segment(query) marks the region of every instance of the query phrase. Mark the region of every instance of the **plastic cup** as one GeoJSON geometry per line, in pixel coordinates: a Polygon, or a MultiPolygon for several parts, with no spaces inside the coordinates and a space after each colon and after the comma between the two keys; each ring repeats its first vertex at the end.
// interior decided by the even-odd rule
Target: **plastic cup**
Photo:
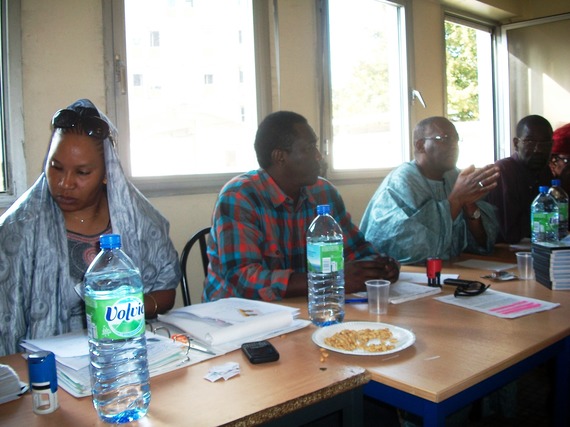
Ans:
{"type": "Polygon", "coordinates": [[[365,282],[367,288],[368,306],[369,313],[374,315],[385,314],[387,313],[388,306],[389,300],[389,292],[390,282],[386,280],[369,280],[365,282]]]}
{"type": "Polygon", "coordinates": [[[532,252],[517,252],[516,255],[517,259],[518,271],[518,275],[520,279],[526,280],[534,278],[533,263],[532,252]]]}

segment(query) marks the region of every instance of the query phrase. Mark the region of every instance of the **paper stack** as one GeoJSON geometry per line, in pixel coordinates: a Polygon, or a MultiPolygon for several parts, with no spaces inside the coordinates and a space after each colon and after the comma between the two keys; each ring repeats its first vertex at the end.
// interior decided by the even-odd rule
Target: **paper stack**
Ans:
{"type": "Polygon", "coordinates": [[[22,395],[28,389],[28,385],[20,381],[18,376],[16,372],[8,365],[0,364],[0,404],[8,402],[16,399],[22,395]]]}
{"type": "MultiPolygon", "coordinates": [[[[56,359],[58,385],[75,397],[83,397],[91,394],[89,366],[89,352],[87,336],[85,331],[81,332],[65,334],[44,339],[25,340],[22,345],[29,353],[44,350],[53,352],[56,359]]],[[[149,372],[151,377],[183,367],[191,365],[186,353],[186,347],[165,337],[153,334],[147,332],[147,350],[149,366],[149,372]]]]}
{"type": "Polygon", "coordinates": [[[544,242],[542,243],[533,243],[531,248],[533,257],[533,264],[536,280],[543,285],[553,290],[570,290],[570,245],[566,242],[560,242],[552,243],[544,242]]]}
{"type": "Polygon", "coordinates": [[[299,309],[283,306],[278,304],[239,298],[225,298],[217,301],[193,305],[173,310],[164,315],[159,315],[159,321],[174,326],[188,334],[197,341],[206,345],[217,354],[223,354],[238,348],[245,342],[265,339],[300,329],[311,324],[308,320],[297,319],[299,309]]]}

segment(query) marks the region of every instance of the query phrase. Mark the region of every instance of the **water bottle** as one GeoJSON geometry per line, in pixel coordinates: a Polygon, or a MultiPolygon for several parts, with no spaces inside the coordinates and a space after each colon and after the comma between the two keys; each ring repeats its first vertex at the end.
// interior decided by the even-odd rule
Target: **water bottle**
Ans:
{"type": "Polygon", "coordinates": [[[565,238],[568,234],[568,207],[569,209],[568,201],[568,195],[565,191],[561,186],[561,181],[558,179],[554,179],[550,188],[548,192],[556,201],[558,205],[559,211],[559,220],[558,224],[559,228],[559,239],[561,240],[565,238]]]}
{"type": "Polygon", "coordinates": [[[548,186],[539,186],[539,194],[532,203],[531,208],[531,242],[535,243],[540,242],[557,242],[559,239],[558,227],[559,215],[559,209],[556,201],[548,192],[548,186]]]}
{"type": "Polygon", "coordinates": [[[121,240],[118,234],[110,234],[99,237],[101,250],[85,273],[85,302],[89,341],[91,382],[94,406],[99,416],[103,421],[113,423],[123,423],[133,421],[145,416],[147,412],[151,395],[150,391],[145,332],[144,300],[143,289],[140,273],[131,260],[121,249],[121,240]]]}
{"type": "Polygon", "coordinates": [[[311,321],[318,326],[326,326],[342,322],[344,318],[344,278],[343,237],[341,228],[330,214],[330,205],[318,205],[317,210],[317,216],[310,225],[307,232],[308,289],[308,310],[311,321]]]}

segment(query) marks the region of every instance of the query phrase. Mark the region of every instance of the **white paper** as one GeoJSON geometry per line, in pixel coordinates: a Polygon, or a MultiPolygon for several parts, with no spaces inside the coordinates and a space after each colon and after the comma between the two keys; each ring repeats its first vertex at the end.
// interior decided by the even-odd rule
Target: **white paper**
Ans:
{"type": "Polygon", "coordinates": [[[560,305],[559,303],[553,303],[526,297],[500,292],[489,289],[482,294],[474,296],[455,297],[454,295],[448,295],[434,298],[437,300],[446,303],[477,311],[499,317],[512,319],[534,313],[552,309],[560,305]]]}
{"type": "Polygon", "coordinates": [[[441,287],[430,287],[426,285],[422,285],[399,280],[390,286],[390,292],[389,301],[393,304],[397,304],[441,293],[441,287]]]}
{"type": "Polygon", "coordinates": [[[199,341],[208,344],[217,353],[224,353],[239,348],[241,344],[247,341],[254,341],[268,338],[292,331],[307,326],[311,322],[294,318],[299,314],[299,309],[283,306],[278,304],[239,298],[225,298],[213,302],[198,304],[180,308],[163,315],[159,315],[159,321],[164,323],[173,325],[199,341]]]}
{"type": "MultiPolygon", "coordinates": [[[[410,282],[420,284],[427,284],[427,274],[425,273],[401,272],[399,276],[399,281],[410,282]]],[[[440,276],[440,281],[443,285],[444,280],[449,278],[452,279],[456,279],[460,276],[457,274],[443,274],[443,272],[440,276]]]]}
{"type": "MultiPolygon", "coordinates": [[[[89,367],[89,349],[86,331],[82,331],[41,339],[25,340],[22,345],[29,353],[42,350],[51,351],[55,354],[58,382],[60,386],[75,397],[83,397],[91,394],[91,389],[89,367]],[[68,357],[71,353],[75,356],[68,357]]],[[[204,358],[197,356],[193,352],[187,355],[185,346],[179,343],[174,343],[171,339],[146,332],[147,344],[147,354],[149,366],[149,373],[151,377],[199,362],[213,356],[204,354],[204,358]]]]}
{"type": "Polygon", "coordinates": [[[465,261],[454,263],[454,265],[471,268],[483,270],[496,271],[502,271],[512,269],[517,267],[517,264],[511,264],[491,261],[485,260],[480,260],[470,259],[465,261]]]}

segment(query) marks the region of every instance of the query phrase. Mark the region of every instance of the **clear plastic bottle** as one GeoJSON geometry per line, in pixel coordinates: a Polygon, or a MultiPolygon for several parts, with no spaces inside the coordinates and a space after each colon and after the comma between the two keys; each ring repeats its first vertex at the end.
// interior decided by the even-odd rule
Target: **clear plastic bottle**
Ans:
{"type": "Polygon", "coordinates": [[[113,423],[122,423],[136,420],[146,415],[151,398],[145,332],[144,301],[143,288],[140,273],[131,260],[121,249],[120,235],[110,234],[100,236],[101,250],[89,267],[85,275],[85,300],[89,340],[91,385],[93,394],[93,403],[99,416],[103,421],[113,423]]]}
{"type": "Polygon", "coordinates": [[[558,205],[559,211],[559,239],[561,240],[565,238],[568,234],[568,220],[569,200],[568,195],[565,191],[561,186],[561,181],[558,179],[553,179],[551,183],[552,184],[548,192],[556,201],[558,205]]]}
{"type": "Polygon", "coordinates": [[[325,326],[343,322],[345,313],[344,308],[344,278],[343,237],[341,228],[330,214],[330,205],[318,205],[317,210],[317,216],[310,225],[307,232],[308,296],[308,310],[311,321],[318,326],[325,326]]]}
{"type": "Polygon", "coordinates": [[[555,242],[559,240],[558,228],[559,214],[559,209],[556,201],[548,192],[549,187],[545,186],[540,186],[538,195],[531,204],[531,240],[533,243],[542,242],[555,242]]]}

